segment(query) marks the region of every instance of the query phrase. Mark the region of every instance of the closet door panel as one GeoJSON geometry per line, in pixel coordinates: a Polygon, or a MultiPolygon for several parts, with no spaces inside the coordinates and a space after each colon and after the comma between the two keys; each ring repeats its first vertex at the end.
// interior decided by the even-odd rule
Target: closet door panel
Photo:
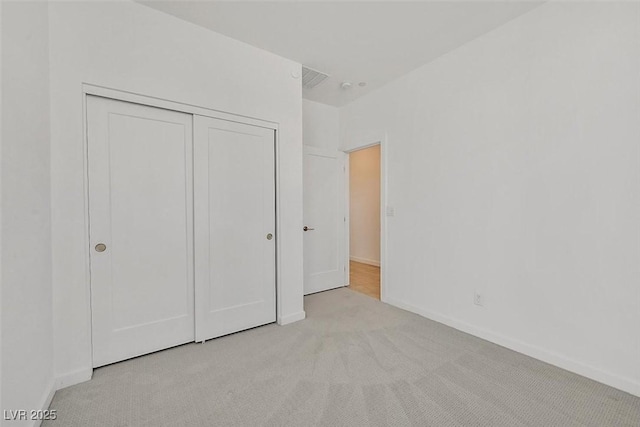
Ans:
{"type": "Polygon", "coordinates": [[[90,240],[93,360],[96,367],[194,340],[192,152],[192,115],[93,96],[87,96],[87,107],[90,240]]]}
{"type": "Polygon", "coordinates": [[[275,251],[275,135],[273,130],[234,122],[199,116],[194,116],[195,143],[194,170],[196,289],[196,340],[201,341],[276,321],[275,251]]]}

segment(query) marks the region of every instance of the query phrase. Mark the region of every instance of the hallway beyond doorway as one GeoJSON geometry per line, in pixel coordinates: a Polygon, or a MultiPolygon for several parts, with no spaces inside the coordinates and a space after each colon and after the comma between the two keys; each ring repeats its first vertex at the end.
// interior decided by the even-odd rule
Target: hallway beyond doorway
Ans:
{"type": "Polygon", "coordinates": [[[380,300],[380,267],[366,264],[354,261],[350,261],[350,273],[349,288],[353,290],[377,299],[380,300]]]}

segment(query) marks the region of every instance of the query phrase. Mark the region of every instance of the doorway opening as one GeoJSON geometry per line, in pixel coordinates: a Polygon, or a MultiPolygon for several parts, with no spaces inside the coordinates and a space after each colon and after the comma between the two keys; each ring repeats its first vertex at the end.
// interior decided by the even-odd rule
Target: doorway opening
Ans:
{"type": "Polygon", "coordinates": [[[379,143],[371,146],[353,151],[349,153],[349,185],[348,189],[349,211],[349,286],[352,290],[363,293],[377,299],[381,299],[381,277],[380,273],[381,257],[381,147],[379,143]]]}

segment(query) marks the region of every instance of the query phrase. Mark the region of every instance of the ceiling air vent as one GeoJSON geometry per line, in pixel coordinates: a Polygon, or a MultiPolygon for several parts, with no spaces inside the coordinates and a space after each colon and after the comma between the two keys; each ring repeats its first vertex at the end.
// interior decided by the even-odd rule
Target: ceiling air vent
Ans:
{"type": "Polygon", "coordinates": [[[328,75],[313,69],[303,66],[302,71],[302,86],[307,89],[311,89],[315,87],[324,81],[328,76],[328,75]]]}

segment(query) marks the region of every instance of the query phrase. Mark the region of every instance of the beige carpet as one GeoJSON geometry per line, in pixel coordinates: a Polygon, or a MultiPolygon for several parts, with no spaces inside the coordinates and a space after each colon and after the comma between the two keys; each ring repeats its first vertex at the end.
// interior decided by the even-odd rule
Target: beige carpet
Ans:
{"type": "Polygon", "coordinates": [[[190,344],[97,369],[92,380],[57,392],[50,407],[58,412],[58,420],[42,423],[46,426],[283,426],[521,426],[640,426],[640,399],[393,307],[348,289],[339,289],[309,296],[305,298],[306,320],[283,327],[269,325],[200,344],[190,344]]]}

